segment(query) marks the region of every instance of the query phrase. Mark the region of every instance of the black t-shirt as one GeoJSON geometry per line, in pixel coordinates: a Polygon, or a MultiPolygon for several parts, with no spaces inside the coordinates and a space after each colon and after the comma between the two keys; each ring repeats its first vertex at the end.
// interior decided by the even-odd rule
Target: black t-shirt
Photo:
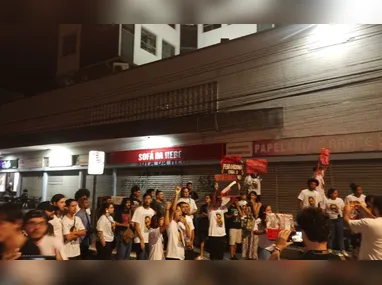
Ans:
{"type": "Polygon", "coordinates": [[[345,259],[338,255],[331,253],[327,251],[309,251],[305,253],[298,259],[301,260],[340,260],[338,261],[345,260],[345,259]]]}
{"type": "Polygon", "coordinates": [[[208,206],[207,204],[203,204],[200,209],[200,213],[204,213],[208,216],[204,216],[200,215],[199,222],[199,230],[202,231],[208,231],[209,227],[208,210],[208,206]]]}
{"type": "Polygon", "coordinates": [[[164,202],[159,202],[155,200],[153,200],[150,206],[152,209],[158,213],[159,213],[164,216],[166,211],[166,203],[164,202]]]}
{"type": "Polygon", "coordinates": [[[194,200],[196,201],[199,200],[198,194],[194,191],[193,190],[190,194],[190,197],[194,200]]]}
{"type": "MultiPolygon", "coordinates": [[[[32,240],[28,239],[27,239],[25,243],[20,249],[21,255],[23,255],[19,258],[21,258],[24,256],[32,256],[41,255],[40,249],[39,248],[32,240]]],[[[2,244],[0,244],[0,260],[2,260],[3,255],[3,251],[4,249],[2,244]]]]}
{"type": "Polygon", "coordinates": [[[241,229],[241,217],[240,217],[238,209],[234,206],[232,206],[228,209],[228,213],[226,213],[232,217],[228,219],[228,228],[237,229],[241,229]]]}

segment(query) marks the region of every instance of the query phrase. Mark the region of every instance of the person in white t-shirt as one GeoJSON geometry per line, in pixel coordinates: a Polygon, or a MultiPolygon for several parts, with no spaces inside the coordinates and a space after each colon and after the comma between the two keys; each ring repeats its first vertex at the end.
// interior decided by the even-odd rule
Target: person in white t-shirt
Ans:
{"type": "Polygon", "coordinates": [[[77,202],[73,199],[69,199],[65,202],[67,209],[67,213],[62,219],[62,226],[64,238],[65,253],[69,260],[80,260],[81,255],[80,246],[80,237],[84,237],[86,234],[86,230],[80,218],[76,217],[75,215],[77,207],[77,202]]]}
{"type": "Polygon", "coordinates": [[[53,219],[49,220],[49,223],[53,226],[54,232],[54,236],[56,237],[62,241],[64,241],[62,223],[62,219],[65,208],[66,207],[65,202],[66,199],[64,195],[60,194],[56,194],[52,197],[51,202],[52,204],[56,209],[53,219]]]}
{"type": "Polygon", "coordinates": [[[298,205],[300,211],[304,208],[311,207],[319,207],[323,208],[324,206],[324,201],[323,201],[321,196],[317,190],[316,189],[319,184],[319,183],[316,178],[312,178],[308,180],[308,189],[305,189],[301,191],[297,199],[298,199],[298,205]]]}
{"type": "Polygon", "coordinates": [[[344,231],[343,216],[343,212],[345,205],[344,201],[338,197],[338,192],[335,188],[330,188],[327,193],[327,197],[325,200],[325,213],[329,216],[331,223],[331,234],[328,241],[328,249],[331,250],[333,249],[333,243],[337,243],[341,252],[344,256],[348,256],[345,250],[344,243],[344,231]]]}
{"type": "Polygon", "coordinates": [[[149,235],[150,252],[148,260],[164,260],[165,258],[164,253],[163,234],[167,229],[170,222],[170,216],[171,202],[167,202],[166,206],[165,215],[163,218],[162,213],[159,212],[151,218],[151,229],[149,235]]]}
{"type": "Polygon", "coordinates": [[[190,193],[189,195],[189,190],[187,187],[183,187],[181,191],[181,197],[178,201],[178,203],[184,202],[190,205],[190,214],[189,214],[193,219],[193,215],[198,212],[197,211],[198,209],[195,200],[191,198],[190,193]]]}
{"type": "Polygon", "coordinates": [[[155,212],[150,206],[152,199],[150,195],[146,193],[143,197],[143,201],[142,206],[138,207],[135,211],[133,215],[132,221],[135,225],[136,233],[134,240],[134,245],[136,252],[137,256],[137,260],[147,260],[149,256],[150,252],[149,240],[149,236],[151,221],[152,216],[154,216],[155,212]]]}
{"type": "Polygon", "coordinates": [[[96,246],[99,260],[111,260],[112,254],[114,247],[114,235],[116,224],[112,216],[114,213],[115,209],[113,204],[109,202],[105,202],[107,203],[103,203],[100,214],[101,215],[97,222],[97,234],[99,239],[100,240],[96,242],[96,246]]]}
{"type": "Polygon", "coordinates": [[[325,193],[325,181],[324,177],[328,166],[317,166],[313,168],[313,175],[312,177],[316,179],[318,182],[319,183],[316,189],[318,191],[322,198],[324,200],[326,196],[325,193]]]}
{"type": "Polygon", "coordinates": [[[178,206],[178,200],[181,189],[179,186],[175,188],[175,196],[173,202],[172,208],[171,221],[167,228],[167,234],[168,240],[166,254],[166,260],[184,260],[185,258],[186,239],[189,239],[191,236],[190,228],[181,210],[178,206]]]}
{"type": "Polygon", "coordinates": [[[189,204],[184,202],[179,202],[177,206],[178,207],[179,207],[182,212],[182,214],[186,221],[190,229],[190,233],[191,237],[189,238],[186,237],[185,241],[186,243],[185,256],[185,260],[194,260],[195,258],[194,247],[195,231],[195,227],[193,221],[193,220],[189,214],[190,212],[190,208],[191,208],[189,204]]]}
{"type": "MultiPolygon", "coordinates": [[[[348,195],[345,199],[345,204],[349,204],[353,205],[352,210],[350,214],[350,218],[353,220],[357,220],[364,217],[361,217],[359,209],[360,209],[360,206],[366,206],[366,205],[365,201],[366,197],[363,193],[363,189],[361,186],[351,182],[350,187],[352,194],[348,195]]],[[[361,234],[355,234],[353,233],[350,238],[352,247],[353,259],[358,259],[358,253],[360,248],[361,240],[361,234]]]]}
{"type": "Polygon", "coordinates": [[[69,259],[66,256],[63,242],[59,239],[53,236],[50,236],[46,234],[48,230],[48,217],[43,211],[39,210],[33,210],[26,213],[24,217],[24,229],[29,238],[37,245],[40,250],[40,254],[43,256],[54,256],[58,260],[65,260],[69,259]]]}
{"type": "Polygon", "coordinates": [[[349,226],[350,230],[354,233],[363,235],[362,236],[360,249],[358,257],[358,260],[382,260],[382,196],[378,196],[374,198],[372,209],[372,212],[375,218],[365,218],[357,220],[352,220],[350,216],[352,210],[354,209],[355,205],[348,203],[345,207],[344,214],[344,218],[345,224],[349,226]]]}
{"type": "Polygon", "coordinates": [[[232,204],[235,198],[231,198],[230,202],[222,207],[221,204],[221,199],[217,199],[217,190],[216,186],[212,201],[209,207],[209,223],[210,221],[209,230],[210,254],[210,260],[224,260],[224,254],[226,246],[226,232],[224,214],[228,212],[228,209],[232,204]]]}

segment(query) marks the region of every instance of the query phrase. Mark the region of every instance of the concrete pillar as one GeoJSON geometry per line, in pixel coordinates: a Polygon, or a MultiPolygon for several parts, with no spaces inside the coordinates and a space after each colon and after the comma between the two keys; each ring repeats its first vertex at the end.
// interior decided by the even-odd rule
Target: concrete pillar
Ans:
{"type": "Polygon", "coordinates": [[[113,175],[112,173],[113,177],[113,196],[117,196],[117,173],[116,169],[113,169],[113,175]]]}
{"type": "Polygon", "coordinates": [[[42,184],[42,201],[46,201],[47,199],[48,183],[48,173],[46,172],[43,173],[42,184]]]}

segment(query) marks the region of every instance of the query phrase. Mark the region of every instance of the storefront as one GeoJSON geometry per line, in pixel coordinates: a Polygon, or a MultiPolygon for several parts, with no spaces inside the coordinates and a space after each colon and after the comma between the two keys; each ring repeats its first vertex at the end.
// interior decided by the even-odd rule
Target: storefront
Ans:
{"type": "Polygon", "coordinates": [[[211,192],[214,179],[214,175],[220,172],[220,160],[224,153],[224,144],[213,144],[208,145],[188,146],[159,149],[139,150],[110,153],[108,159],[108,166],[116,169],[117,183],[116,187],[117,195],[126,196],[130,195],[132,186],[136,185],[140,186],[143,191],[150,188],[157,189],[164,191],[166,198],[172,198],[174,188],[177,184],[185,186],[188,182],[192,182],[195,191],[201,196],[207,193],[211,192]]]}
{"type": "Polygon", "coordinates": [[[262,195],[264,203],[272,205],[275,211],[296,213],[297,207],[297,197],[300,191],[306,188],[306,183],[313,173],[313,168],[317,165],[319,152],[323,148],[329,148],[331,152],[331,164],[325,176],[326,189],[333,187],[339,190],[341,198],[347,196],[350,192],[349,183],[356,183],[362,186],[366,195],[382,195],[382,131],[373,133],[355,134],[301,138],[285,139],[269,141],[258,141],[253,143],[253,158],[266,158],[268,162],[268,173],[262,177],[262,195]]]}

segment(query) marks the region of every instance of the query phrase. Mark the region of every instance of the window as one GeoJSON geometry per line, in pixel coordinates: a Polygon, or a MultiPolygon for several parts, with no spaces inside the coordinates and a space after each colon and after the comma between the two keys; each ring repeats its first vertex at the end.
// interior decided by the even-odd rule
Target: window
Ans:
{"type": "Polygon", "coordinates": [[[271,29],[275,26],[272,24],[257,24],[257,32],[260,32],[266,30],[271,29]]]}
{"type": "Polygon", "coordinates": [[[141,44],[141,48],[154,55],[156,55],[156,36],[150,32],[143,28],[142,27],[141,44]]]}
{"type": "Polygon", "coordinates": [[[77,35],[76,33],[74,34],[67,35],[63,37],[62,50],[62,56],[67,56],[73,54],[75,54],[77,51],[77,35]]]}
{"type": "Polygon", "coordinates": [[[176,24],[167,24],[174,29],[176,29],[176,24]]]}
{"type": "Polygon", "coordinates": [[[220,24],[203,24],[203,32],[207,32],[215,29],[221,28],[222,25],[220,24]]]}
{"type": "Polygon", "coordinates": [[[170,44],[165,41],[162,41],[162,59],[171,57],[175,55],[175,48],[174,46],[170,44]]]}
{"type": "Polygon", "coordinates": [[[135,33],[135,25],[133,24],[122,24],[122,30],[125,31],[126,31],[134,35],[135,33]]]}

